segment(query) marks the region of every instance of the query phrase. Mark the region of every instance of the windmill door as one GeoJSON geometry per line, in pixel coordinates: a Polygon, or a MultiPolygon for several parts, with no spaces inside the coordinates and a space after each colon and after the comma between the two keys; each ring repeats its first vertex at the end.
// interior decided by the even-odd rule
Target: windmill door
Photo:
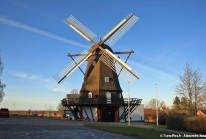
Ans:
{"type": "Polygon", "coordinates": [[[102,122],[114,122],[115,120],[115,110],[110,108],[107,108],[103,110],[102,118],[102,122]]]}

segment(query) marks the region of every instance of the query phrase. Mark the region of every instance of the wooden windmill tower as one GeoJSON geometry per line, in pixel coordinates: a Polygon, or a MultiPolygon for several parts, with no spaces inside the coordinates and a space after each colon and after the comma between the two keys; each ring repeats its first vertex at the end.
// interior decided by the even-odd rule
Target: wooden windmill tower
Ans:
{"type": "Polygon", "coordinates": [[[70,95],[65,99],[62,100],[62,104],[70,109],[74,114],[76,119],[83,117],[86,117],[94,121],[113,121],[117,122],[128,117],[128,109],[132,112],[141,103],[141,99],[135,99],[129,100],[131,104],[130,107],[127,106],[127,102],[124,101],[122,94],[122,90],[119,83],[118,76],[120,76],[128,82],[131,83],[135,82],[139,78],[126,63],[119,59],[115,54],[129,54],[126,61],[127,61],[131,53],[135,51],[119,52],[113,52],[111,48],[104,43],[107,43],[111,46],[122,36],[131,28],[138,19],[134,14],[130,14],[125,18],[114,28],[101,40],[97,43],[92,39],[97,36],[87,28],[76,19],[72,15],[64,21],[67,24],[87,40],[94,44],[89,50],[84,52],[80,54],[67,55],[72,58],[73,62],[71,63],[60,72],[53,77],[60,83],[75,70],[78,68],[82,71],[84,75],[84,79],[80,93],[80,95],[75,97],[70,95]],[[85,74],[81,69],[80,66],[85,60],[89,60],[88,61],[85,74]],[[72,57],[77,56],[75,59],[72,57]]]}

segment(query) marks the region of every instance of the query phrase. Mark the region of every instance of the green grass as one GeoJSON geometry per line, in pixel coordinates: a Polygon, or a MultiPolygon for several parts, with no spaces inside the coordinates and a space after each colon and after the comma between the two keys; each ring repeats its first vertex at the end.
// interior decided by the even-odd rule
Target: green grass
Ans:
{"type": "Polygon", "coordinates": [[[153,127],[161,128],[166,129],[168,127],[165,125],[160,125],[160,123],[157,127],[157,124],[153,122],[145,122],[146,125],[153,127]]]}
{"type": "MultiPolygon", "coordinates": [[[[172,133],[171,132],[159,131],[152,129],[143,128],[130,126],[129,128],[129,126],[113,125],[109,124],[93,123],[86,123],[85,126],[87,127],[96,129],[104,131],[109,132],[120,134],[122,134],[128,136],[137,137],[139,139],[159,139],[159,138],[163,139],[167,137],[161,137],[159,136],[163,134],[168,135],[172,135],[172,133]]],[[[174,134],[177,135],[179,134],[174,134]]],[[[173,137],[168,137],[171,138],[173,137]]]]}

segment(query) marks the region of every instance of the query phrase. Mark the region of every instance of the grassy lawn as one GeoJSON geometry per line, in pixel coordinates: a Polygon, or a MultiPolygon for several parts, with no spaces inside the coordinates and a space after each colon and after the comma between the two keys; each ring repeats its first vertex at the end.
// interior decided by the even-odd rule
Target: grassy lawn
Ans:
{"type": "Polygon", "coordinates": [[[145,122],[145,124],[152,127],[156,127],[166,129],[168,127],[165,125],[160,125],[160,123],[157,127],[156,123],[152,122],[145,122]]]}
{"type": "MultiPolygon", "coordinates": [[[[87,127],[96,129],[101,130],[108,132],[111,132],[119,134],[123,134],[129,136],[136,137],[140,139],[157,139],[162,138],[160,139],[169,138],[167,137],[160,137],[161,135],[164,136],[163,134],[168,135],[172,135],[172,133],[170,132],[161,131],[157,131],[152,129],[143,128],[130,126],[131,127],[126,126],[116,125],[105,124],[97,123],[86,123],[85,126],[87,127]]],[[[178,138],[176,137],[168,137],[171,138],[178,138]]],[[[174,134],[177,135],[179,134],[174,134]]]]}

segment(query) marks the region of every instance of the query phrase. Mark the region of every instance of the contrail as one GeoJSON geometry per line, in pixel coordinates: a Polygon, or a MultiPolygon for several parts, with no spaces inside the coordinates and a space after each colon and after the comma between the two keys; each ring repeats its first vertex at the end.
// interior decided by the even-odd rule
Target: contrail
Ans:
{"type": "Polygon", "coordinates": [[[73,45],[82,47],[87,48],[89,48],[89,46],[76,42],[60,36],[56,35],[52,33],[41,30],[27,25],[23,24],[19,22],[14,21],[4,18],[0,17],[0,22],[2,22],[12,26],[24,29],[28,31],[43,35],[57,40],[68,43],[73,45]]]}
{"type": "Polygon", "coordinates": [[[172,75],[157,69],[150,67],[149,66],[138,63],[135,61],[130,60],[129,62],[139,67],[152,72],[156,74],[160,75],[164,77],[166,77],[166,79],[171,79],[173,81],[177,81],[177,79],[172,75]]]}

